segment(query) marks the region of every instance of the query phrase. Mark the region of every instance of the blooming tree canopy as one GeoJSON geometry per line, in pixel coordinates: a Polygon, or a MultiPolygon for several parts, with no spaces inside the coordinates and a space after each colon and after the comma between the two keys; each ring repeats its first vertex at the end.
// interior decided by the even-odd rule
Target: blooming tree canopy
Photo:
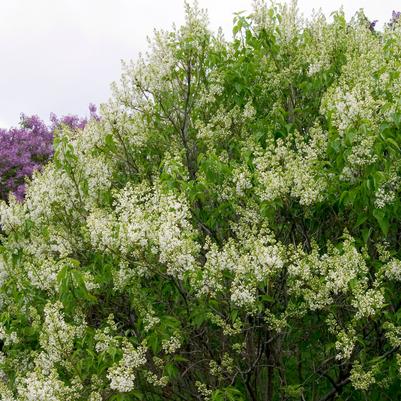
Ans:
{"type": "Polygon", "coordinates": [[[360,12],[348,24],[340,11],[329,22],[319,13],[310,21],[301,20],[293,6],[267,5],[257,0],[251,16],[236,15],[233,42],[209,31],[205,11],[186,5],[186,25],[173,30],[156,32],[147,54],[135,62],[125,63],[120,83],[114,84],[112,99],[101,108],[101,119],[91,119],[81,131],[64,126],[56,133],[53,160],[32,176],[23,202],[0,203],[0,223],[4,229],[0,249],[0,395],[7,401],[195,400],[279,401],[379,400],[401,398],[401,252],[401,155],[401,24],[395,20],[379,33],[360,12]]]}

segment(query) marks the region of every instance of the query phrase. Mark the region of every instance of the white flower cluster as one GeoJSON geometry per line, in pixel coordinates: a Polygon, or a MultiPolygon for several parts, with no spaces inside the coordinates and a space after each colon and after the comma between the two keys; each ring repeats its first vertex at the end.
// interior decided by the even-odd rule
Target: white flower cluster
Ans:
{"type": "Polygon", "coordinates": [[[377,311],[381,309],[384,305],[384,297],[380,290],[376,288],[372,288],[356,294],[354,300],[353,298],[352,304],[357,311],[355,315],[356,319],[368,318],[376,314],[377,311]]]}
{"type": "Polygon", "coordinates": [[[270,30],[276,29],[278,35],[284,46],[299,44],[293,42],[299,38],[297,34],[303,27],[305,23],[297,11],[297,2],[293,0],[288,3],[271,3],[275,7],[269,9],[266,0],[258,0],[253,2],[253,12],[252,16],[254,20],[257,30],[263,29],[270,30]],[[272,19],[272,12],[274,12],[274,16],[272,19]]]}
{"type": "Polygon", "coordinates": [[[352,301],[352,305],[357,311],[355,315],[356,319],[368,318],[376,314],[377,311],[381,309],[384,305],[384,297],[380,290],[376,288],[370,288],[362,292],[356,294],[354,299],[352,301]]]}
{"type": "Polygon", "coordinates": [[[145,371],[145,374],[147,382],[152,385],[158,387],[164,387],[168,384],[169,380],[167,376],[163,376],[159,377],[156,374],[149,371],[145,371]]]}
{"type": "Polygon", "coordinates": [[[128,186],[117,195],[115,207],[115,217],[105,211],[94,211],[88,218],[87,223],[93,246],[98,249],[105,251],[118,248],[123,255],[159,255],[159,262],[166,265],[168,273],[181,277],[184,272],[193,270],[196,265],[196,256],[199,251],[199,247],[194,238],[194,230],[189,220],[190,216],[188,207],[183,199],[179,199],[172,194],[164,193],[159,190],[152,191],[148,188],[143,186],[134,187],[128,186]]]}
{"type": "Polygon", "coordinates": [[[162,340],[162,347],[163,351],[167,354],[174,354],[177,350],[181,348],[181,344],[182,340],[179,335],[175,335],[170,338],[171,339],[166,340],[162,340]]]}
{"type": "Polygon", "coordinates": [[[44,372],[50,371],[56,363],[68,364],[69,357],[73,349],[74,343],[74,339],[82,332],[82,328],[66,323],[62,309],[63,309],[62,303],[58,301],[54,303],[49,303],[45,306],[44,313],[44,322],[40,336],[40,343],[42,350],[37,359],[36,362],[44,372]]]}
{"type": "Polygon", "coordinates": [[[238,141],[238,136],[242,139],[246,140],[247,136],[247,131],[243,129],[246,122],[250,121],[255,114],[255,110],[251,102],[247,102],[242,110],[237,106],[236,106],[228,110],[221,106],[213,114],[206,124],[203,120],[199,120],[195,121],[195,127],[197,130],[197,138],[203,141],[212,152],[220,143],[226,143],[235,136],[238,141]]]}
{"type": "Polygon", "coordinates": [[[65,264],[64,260],[56,261],[52,258],[42,259],[42,261],[40,264],[36,264],[29,262],[25,263],[25,268],[27,272],[28,277],[32,285],[40,289],[53,292],[57,291],[58,287],[57,279],[57,275],[65,264]]]}
{"type": "Polygon", "coordinates": [[[149,273],[146,265],[140,264],[139,262],[135,264],[135,268],[130,267],[129,263],[125,260],[121,260],[117,268],[113,272],[113,277],[114,289],[117,291],[122,291],[131,285],[132,281],[138,276],[143,276],[149,273]]]}
{"type": "Polygon", "coordinates": [[[305,47],[303,51],[304,56],[308,64],[307,75],[312,78],[315,75],[328,70],[333,62],[333,54],[339,44],[344,40],[346,33],[345,29],[341,25],[336,18],[331,24],[327,24],[326,16],[319,10],[314,12],[311,20],[307,22],[307,28],[310,33],[308,36],[309,41],[305,41],[305,47]]]}
{"type": "Polygon", "coordinates": [[[211,398],[213,391],[208,388],[207,385],[198,381],[195,384],[196,387],[198,392],[201,396],[203,400],[204,401],[209,401],[211,398]]]}
{"type": "Polygon", "coordinates": [[[136,370],[146,363],[146,355],[147,349],[143,346],[138,347],[137,350],[130,342],[126,341],[123,345],[123,355],[121,360],[116,364],[109,368],[107,376],[110,381],[110,388],[122,392],[129,392],[133,390],[136,376],[136,370]]]}
{"type": "Polygon", "coordinates": [[[99,392],[95,391],[91,392],[89,396],[89,400],[87,401],[103,401],[103,397],[102,396],[99,392]]]}
{"type": "Polygon", "coordinates": [[[172,194],[166,194],[158,190],[151,192],[146,189],[128,187],[120,193],[117,201],[116,212],[118,216],[120,249],[123,253],[139,251],[141,252],[149,246],[151,253],[158,254],[160,263],[167,264],[167,273],[180,276],[186,271],[194,270],[196,264],[196,256],[200,249],[194,238],[194,230],[190,222],[190,216],[188,207],[183,199],[179,199],[172,194]]]}
{"type": "Polygon", "coordinates": [[[116,238],[116,228],[115,219],[112,213],[106,211],[101,209],[93,209],[87,218],[86,222],[90,235],[90,239],[93,247],[100,250],[104,250],[111,249],[115,248],[117,239],[116,238]]]}
{"type": "Polygon", "coordinates": [[[160,323],[160,319],[156,316],[155,315],[153,311],[148,311],[143,318],[144,328],[145,332],[147,332],[149,331],[158,324],[160,323]]]}
{"type": "Polygon", "coordinates": [[[383,61],[382,45],[378,36],[372,35],[369,29],[361,23],[355,23],[351,35],[347,36],[345,52],[346,62],[342,67],[340,79],[323,95],[320,112],[329,119],[331,123],[336,129],[341,140],[344,151],[343,155],[346,161],[342,175],[342,179],[354,183],[362,168],[374,162],[378,159],[374,154],[374,144],[376,140],[377,130],[383,116],[384,109],[383,88],[379,80],[373,80],[372,75],[379,71],[383,61]]]}
{"type": "Polygon", "coordinates": [[[9,205],[2,201],[0,201],[0,228],[6,232],[6,233],[10,233],[13,229],[20,227],[23,223],[25,219],[26,208],[24,204],[17,201],[15,197],[11,194],[9,197],[9,205]]]}
{"type": "Polygon", "coordinates": [[[289,266],[288,270],[290,277],[295,281],[292,281],[290,291],[302,296],[310,309],[314,310],[323,308],[332,303],[335,296],[353,291],[359,294],[361,287],[353,288],[352,283],[357,279],[359,286],[366,286],[368,270],[363,256],[354,246],[352,238],[347,238],[342,245],[342,250],[333,247],[328,251],[330,252],[320,256],[318,249],[314,248],[310,254],[306,254],[300,248],[295,259],[296,261],[289,266]]]}
{"type": "Polygon", "coordinates": [[[233,278],[231,285],[231,299],[234,304],[241,307],[251,307],[254,303],[256,299],[256,288],[258,283],[262,282],[280,272],[284,265],[284,256],[283,247],[275,241],[269,232],[263,229],[256,233],[251,233],[246,224],[240,224],[235,228],[238,233],[238,241],[230,240],[220,249],[214,244],[207,244],[206,262],[202,270],[202,275],[200,281],[194,283],[198,289],[199,294],[216,293],[214,292],[224,291],[223,280],[223,272],[232,272],[233,278]]]}
{"type": "Polygon", "coordinates": [[[109,162],[107,157],[101,156],[89,156],[85,155],[84,159],[84,163],[82,163],[82,172],[87,182],[87,190],[89,197],[94,202],[97,198],[98,192],[105,191],[110,188],[111,184],[112,169],[109,162]]]}
{"type": "Polygon", "coordinates": [[[118,348],[120,344],[119,340],[114,334],[116,333],[117,327],[114,321],[114,317],[112,314],[107,317],[107,326],[101,329],[96,330],[94,337],[95,342],[96,340],[95,348],[96,352],[100,353],[108,350],[112,347],[113,348],[118,348]]]}
{"type": "MultiPolygon", "coordinates": [[[[31,185],[27,187],[26,204],[30,219],[37,223],[41,223],[53,217],[55,204],[70,212],[74,212],[78,208],[77,201],[77,189],[74,183],[67,173],[61,170],[56,168],[53,164],[49,164],[40,172],[35,173],[31,185]]],[[[81,192],[79,192],[82,197],[83,195],[81,192]]]]}
{"type": "Polygon", "coordinates": [[[387,278],[391,280],[401,281],[401,261],[397,259],[393,258],[392,258],[388,263],[384,265],[384,273],[387,278]]]}
{"type": "Polygon", "coordinates": [[[333,119],[339,131],[340,135],[344,135],[346,129],[350,127],[350,125],[360,119],[368,120],[371,119],[374,112],[374,104],[373,99],[369,93],[365,93],[361,88],[350,89],[349,87],[345,86],[336,88],[332,98],[330,99],[333,103],[333,110],[331,110],[333,114],[333,119]]]}
{"type": "Polygon", "coordinates": [[[233,304],[239,307],[251,307],[255,303],[256,299],[256,289],[250,286],[246,286],[241,283],[236,284],[235,281],[232,285],[231,294],[231,300],[233,304]]]}
{"type": "Polygon", "coordinates": [[[397,326],[396,327],[393,323],[387,322],[383,325],[383,327],[386,331],[385,335],[389,342],[392,347],[400,348],[401,344],[401,327],[397,326]]]}
{"type": "Polygon", "coordinates": [[[351,382],[354,388],[360,390],[367,390],[370,386],[376,382],[375,375],[374,377],[374,372],[372,370],[366,371],[365,372],[361,365],[358,361],[353,364],[350,377],[351,381],[351,382]]]}
{"type": "Polygon", "coordinates": [[[4,324],[0,324],[0,340],[2,340],[3,341],[5,346],[7,346],[11,344],[18,343],[19,341],[17,334],[15,331],[7,332],[7,331],[3,325],[4,324]]]}
{"type": "Polygon", "coordinates": [[[2,399],[2,401],[17,401],[14,397],[13,393],[7,386],[3,381],[0,381],[0,392],[2,399]]]}
{"type": "Polygon", "coordinates": [[[194,231],[190,223],[190,213],[187,205],[172,195],[167,195],[157,194],[160,219],[157,242],[160,254],[160,262],[168,264],[168,273],[181,276],[183,272],[193,270],[196,265],[196,261],[195,257],[199,251],[199,247],[194,241],[194,231]]]}
{"type": "Polygon", "coordinates": [[[18,401],[62,401],[73,401],[75,397],[79,397],[76,390],[69,388],[60,380],[56,370],[53,369],[46,375],[40,372],[35,371],[31,372],[22,380],[20,385],[18,388],[18,401]]]}
{"type": "Polygon", "coordinates": [[[233,178],[233,180],[235,184],[235,191],[237,196],[244,196],[246,191],[247,190],[251,188],[252,188],[251,176],[249,170],[242,167],[243,168],[238,168],[233,171],[234,180],[233,178]]]}
{"type": "Polygon", "coordinates": [[[297,133],[284,140],[280,139],[270,145],[255,161],[257,176],[260,183],[259,194],[262,200],[271,201],[281,197],[290,195],[299,199],[300,204],[305,205],[311,205],[322,200],[325,189],[327,185],[323,177],[321,167],[324,157],[327,144],[327,135],[319,128],[314,128],[310,130],[310,138],[309,142],[305,143],[302,137],[297,133]]]}
{"type": "Polygon", "coordinates": [[[234,323],[231,324],[231,322],[227,322],[220,316],[216,314],[209,313],[208,315],[208,319],[214,324],[218,327],[222,328],[223,334],[227,336],[235,336],[241,333],[242,329],[242,323],[240,319],[236,319],[234,323]]]}
{"type": "Polygon", "coordinates": [[[349,360],[354,349],[355,345],[355,337],[356,333],[354,329],[350,329],[348,332],[344,331],[340,331],[337,336],[337,340],[335,344],[335,347],[337,351],[336,358],[338,360],[349,360]]]}
{"type": "Polygon", "coordinates": [[[376,192],[375,197],[375,206],[378,208],[383,208],[387,205],[391,204],[395,200],[397,196],[397,192],[401,184],[400,179],[394,172],[387,181],[382,184],[376,192]]]}

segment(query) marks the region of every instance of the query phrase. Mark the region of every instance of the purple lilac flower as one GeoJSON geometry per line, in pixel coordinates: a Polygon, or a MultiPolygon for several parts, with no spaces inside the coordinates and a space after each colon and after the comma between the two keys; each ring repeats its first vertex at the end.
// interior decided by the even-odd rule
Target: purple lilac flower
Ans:
{"type": "MultiPolygon", "coordinates": [[[[23,200],[25,193],[25,179],[31,177],[34,171],[39,169],[50,160],[53,154],[53,139],[55,130],[62,125],[66,125],[73,129],[83,129],[88,122],[88,118],[80,118],[74,115],[70,115],[64,116],[59,119],[53,112],[50,117],[51,125],[47,126],[37,115],[29,116],[21,114],[20,128],[0,129],[0,199],[8,199],[8,192],[13,192],[18,200],[23,200]]],[[[90,119],[100,120],[100,117],[96,113],[97,110],[95,105],[89,104],[90,119]]]]}
{"type": "Polygon", "coordinates": [[[394,25],[395,24],[399,21],[401,16],[401,12],[399,11],[397,11],[393,10],[392,13],[392,17],[390,21],[390,25],[394,25]]]}
{"type": "Polygon", "coordinates": [[[73,129],[83,129],[86,125],[88,121],[87,118],[81,118],[75,115],[68,115],[64,116],[59,119],[53,112],[50,117],[50,119],[52,123],[51,128],[53,132],[56,128],[57,128],[63,125],[65,125],[73,129]]]}
{"type": "Polygon", "coordinates": [[[370,23],[369,28],[372,32],[375,30],[376,23],[377,25],[378,20],[374,20],[370,23]]]}
{"type": "MultiPolygon", "coordinates": [[[[82,118],[75,115],[68,115],[64,116],[59,119],[53,112],[50,116],[50,121],[52,122],[51,129],[53,131],[62,125],[65,125],[72,129],[83,129],[86,125],[88,123],[88,119],[86,117],[82,118]]],[[[97,109],[94,104],[90,103],[89,105],[90,119],[93,119],[99,122],[100,118],[97,114],[97,109]]]]}
{"type": "Polygon", "coordinates": [[[90,118],[97,120],[95,121],[99,121],[100,119],[100,118],[97,113],[97,106],[91,103],[89,104],[90,118]]]}

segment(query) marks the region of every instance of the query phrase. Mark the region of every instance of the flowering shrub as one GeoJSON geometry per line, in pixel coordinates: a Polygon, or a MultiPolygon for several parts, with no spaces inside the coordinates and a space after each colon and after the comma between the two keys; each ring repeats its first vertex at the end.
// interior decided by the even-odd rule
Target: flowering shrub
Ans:
{"type": "Polygon", "coordinates": [[[329,23],[319,14],[310,21],[300,20],[293,6],[268,6],[258,1],[250,17],[237,15],[232,43],[208,31],[205,13],[187,5],[185,26],[170,32],[156,32],[147,56],[125,66],[120,84],[114,84],[112,100],[101,108],[101,120],[93,119],[81,130],[59,129],[53,161],[34,173],[23,202],[0,203],[0,223],[5,231],[0,249],[0,280],[1,398],[8,400],[149,400],[269,400],[377,400],[401,398],[401,299],[398,289],[401,278],[400,230],[401,216],[401,99],[401,25],[396,21],[377,33],[361,13],[348,23],[340,12],[329,23]]]}
{"type": "Polygon", "coordinates": [[[0,199],[7,199],[8,192],[12,191],[18,199],[22,199],[24,194],[25,177],[30,177],[34,170],[38,169],[42,164],[49,160],[52,154],[52,145],[53,137],[47,126],[36,116],[29,117],[22,115],[20,128],[13,128],[9,130],[0,129],[0,199]]]}
{"type": "MultiPolygon", "coordinates": [[[[53,113],[51,116],[51,126],[49,127],[37,116],[27,116],[23,114],[21,116],[20,128],[12,128],[8,130],[0,129],[0,199],[7,200],[9,192],[12,192],[18,200],[22,200],[25,192],[25,184],[26,178],[30,178],[35,170],[40,169],[42,165],[49,161],[53,153],[53,139],[55,131],[61,127],[66,126],[72,129],[83,129],[88,121],[86,118],[80,118],[74,115],[67,115],[59,119],[53,113]]],[[[89,107],[91,119],[100,119],[96,113],[96,106],[91,104],[89,107]]]]}

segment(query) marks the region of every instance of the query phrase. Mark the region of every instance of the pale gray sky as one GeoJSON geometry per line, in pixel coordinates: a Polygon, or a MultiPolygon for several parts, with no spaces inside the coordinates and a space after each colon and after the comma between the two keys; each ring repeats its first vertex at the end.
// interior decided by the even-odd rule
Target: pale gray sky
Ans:
{"type": "MultiPolygon", "coordinates": [[[[173,22],[178,25],[184,21],[183,0],[0,0],[0,128],[18,124],[20,113],[37,114],[47,121],[51,111],[58,115],[69,114],[86,115],[89,102],[98,104],[107,100],[110,95],[110,83],[120,77],[120,60],[135,59],[138,53],[146,51],[146,36],[152,34],[153,28],[170,28],[173,22]]],[[[347,17],[352,15],[360,8],[364,8],[369,19],[377,19],[382,23],[389,20],[392,10],[401,10],[401,2],[394,0],[298,0],[298,7],[306,17],[314,9],[321,8],[328,15],[343,4],[347,17]]],[[[252,0],[198,0],[201,6],[208,9],[212,29],[223,26],[226,36],[230,36],[233,13],[240,10],[251,10],[252,0]]]]}

